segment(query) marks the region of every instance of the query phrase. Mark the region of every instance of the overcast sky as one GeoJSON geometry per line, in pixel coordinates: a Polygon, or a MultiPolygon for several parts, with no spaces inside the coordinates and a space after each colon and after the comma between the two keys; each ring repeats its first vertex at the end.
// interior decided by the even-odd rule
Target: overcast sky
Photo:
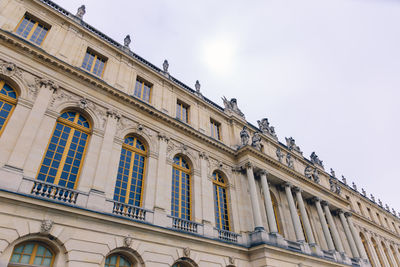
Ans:
{"type": "Polygon", "coordinates": [[[364,189],[400,212],[399,186],[400,116],[400,2],[392,0],[282,0],[222,1],[208,0],[196,1],[174,0],[118,1],[100,0],[56,0],[54,1],[74,14],[81,3],[86,5],[85,21],[122,44],[127,33],[131,35],[133,51],[161,68],[164,59],[168,59],[172,75],[193,88],[196,80],[200,80],[202,93],[223,107],[221,97],[237,97],[239,107],[245,114],[247,120],[253,124],[262,117],[267,117],[276,130],[280,141],[284,143],[285,137],[293,136],[307,158],[314,150],[324,162],[326,171],[333,167],[339,177],[343,174],[349,182],[355,181],[359,189],[364,189]]]}

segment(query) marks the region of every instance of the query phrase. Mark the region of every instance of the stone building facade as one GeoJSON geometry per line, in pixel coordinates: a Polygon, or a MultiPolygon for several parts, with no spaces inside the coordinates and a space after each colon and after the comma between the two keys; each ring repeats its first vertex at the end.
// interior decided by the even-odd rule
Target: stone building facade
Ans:
{"type": "Polygon", "coordinates": [[[314,152],[308,160],[292,138],[286,138],[286,145],[279,142],[275,130],[264,117],[256,128],[247,122],[235,99],[224,99],[224,107],[220,107],[202,95],[198,81],[192,89],[171,76],[166,60],[160,69],[131,51],[129,36],[120,44],[84,22],[85,6],[80,7],[75,15],[48,0],[1,0],[0,8],[0,266],[141,266],[231,266],[400,266],[400,215],[362,191],[324,170],[323,163],[314,152]]]}

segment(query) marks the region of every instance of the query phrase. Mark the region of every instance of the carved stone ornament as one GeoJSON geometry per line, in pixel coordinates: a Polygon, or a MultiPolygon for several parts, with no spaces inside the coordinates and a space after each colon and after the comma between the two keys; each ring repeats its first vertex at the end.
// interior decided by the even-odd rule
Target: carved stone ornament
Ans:
{"type": "Polygon", "coordinates": [[[49,219],[46,219],[41,222],[40,233],[48,233],[51,229],[53,225],[53,221],[49,219]]]}
{"type": "Polygon", "coordinates": [[[295,151],[302,154],[302,151],[301,151],[299,146],[296,145],[295,140],[295,139],[291,137],[287,138],[285,137],[288,149],[291,151],[295,151]]]}
{"type": "Polygon", "coordinates": [[[249,130],[248,132],[247,126],[243,126],[243,128],[240,133],[241,143],[241,147],[248,145],[250,137],[249,130]]]}
{"type": "Polygon", "coordinates": [[[108,116],[117,120],[119,120],[121,117],[121,115],[119,111],[115,109],[108,109],[106,112],[107,116],[108,116]]]}
{"type": "Polygon", "coordinates": [[[78,103],[80,108],[83,109],[87,109],[89,105],[89,101],[85,98],[81,98],[78,103]]]}
{"type": "Polygon", "coordinates": [[[389,204],[385,204],[385,209],[389,211],[390,211],[390,209],[388,205],[389,204]]]}
{"type": "Polygon", "coordinates": [[[323,168],[324,168],[323,163],[323,161],[319,159],[319,158],[316,154],[315,152],[312,152],[310,156],[310,158],[311,162],[323,168]]]}
{"type": "Polygon", "coordinates": [[[196,80],[195,87],[196,93],[198,93],[199,95],[201,86],[198,80],[196,80]]]}
{"type": "Polygon", "coordinates": [[[365,198],[367,194],[364,188],[362,188],[361,190],[362,192],[362,194],[365,198]]]}
{"type": "Polygon", "coordinates": [[[346,186],[347,184],[347,180],[342,174],[342,181],[346,186]]]}
{"type": "Polygon", "coordinates": [[[241,111],[238,107],[236,98],[233,98],[229,101],[227,100],[225,96],[222,99],[225,107],[224,111],[228,113],[234,113],[238,115],[243,118],[245,118],[244,114],[241,111]]]}
{"type": "Polygon", "coordinates": [[[355,191],[357,191],[357,185],[353,182],[352,181],[352,186],[355,191]]]}
{"type": "Polygon", "coordinates": [[[231,263],[233,265],[235,262],[235,258],[233,256],[229,256],[228,260],[230,265],[231,263]]]}
{"type": "Polygon", "coordinates": [[[165,73],[169,73],[168,72],[169,65],[168,60],[165,59],[162,66],[163,66],[163,70],[165,73]]]}
{"type": "Polygon", "coordinates": [[[312,175],[313,175],[313,178],[316,183],[319,183],[320,182],[319,173],[318,169],[316,168],[315,168],[312,175]]]}
{"type": "Polygon", "coordinates": [[[131,39],[129,33],[124,39],[124,47],[129,48],[130,42],[131,44],[131,39]]]}
{"type": "Polygon", "coordinates": [[[160,140],[164,140],[162,141],[168,142],[170,138],[169,137],[166,133],[162,132],[161,132],[157,135],[159,139],[160,140]]]}
{"type": "Polygon", "coordinates": [[[312,179],[312,174],[313,170],[312,167],[308,166],[307,165],[304,171],[304,174],[306,178],[311,179],[312,179]]]}
{"type": "Polygon", "coordinates": [[[379,199],[378,200],[378,205],[382,207],[383,207],[382,201],[379,199]]]}
{"type": "Polygon", "coordinates": [[[76,14],[77,17],[82,20],[84,15],[85,15],[86,11],[85,5],[83,5],[79,7],[76,14]]]}
{"type": "Polygon", "coordinates": [[[283,159],[284,155],[279,147],[278,147],[276,151],[276,155],[278,159],[279,162],[282,162],[282,157],[283,159]]]}
{"type": "Polygon", "coordinates": [[[286,162],[288,166],[288,167],[293,169],[294,168],[294,164],[291,154],[287,153],[286,158],[286,162]]]}
{"type": "Polygon", "coordinates": [[[56,83],[52,80],[44,78],[43,78],[38,81],[40,87],[46,87],[51,90],[56,91],[57,91],[59,87],[57,83],[56,83]]]}
{"type": "Polygon", "coordinates": [[[4,75],[8,76],[12,76],[16,73],[17,69],[16,65],[13,63],[9,62],[5,62],[1,64],[1,70],[4,75]]]}
{"type": "Polygon", "coordinates": [[[261,146],[262,148],[261,141],[261,137],[259,133],[257,132],[255,132],[252,138],[252,147],[256,148],[257,150],[261,151],[261,146]]]}
{"type": "Polygon", "coordinates": [[[376,202],[375,199],[374,195],[372,194],[370,194],[370,199],[374,202],[376,202]]]}
{"type": "Polygon", "coordinates": [[[330,172],[332,177],[335,178],[336,178],[335,171],[331,168],[330,167],[330,172]]]}
{"type": "Polygon", "coordinates": [[[271,136],[276,140],[278,140],[277,136],[275,132],[275,130],[273,126],[269,126],[269,122],[267,118],[262,118],[262,119],[257,121],[259,128],[263,134],[267,134],[271,136]]]}
{"type": "Polygon", "coordinates": [[[130,235],[126,236],[125,236],[123,240],[123,243],[125,247],[130,247],[132,245],[133,239],[130,235]]]}
{"type": "Polygon", "coordinates": [[[209,157],[207,153],[205,152],[200,152],[199,155],[200,158],[205,160],[209,160],[209,157]]]}
{"type": "Polygon", "coordinates": [[[396,217],[396,212],[394,208],[392,208],[392,215],[393,213],[396,217]]]}
{"type": "Polygon", "coordinates": [[[184,257],[190,257],[190,255],[191,251],[189,247],[185,247],[183,250],[183,253],[184,257]]]}

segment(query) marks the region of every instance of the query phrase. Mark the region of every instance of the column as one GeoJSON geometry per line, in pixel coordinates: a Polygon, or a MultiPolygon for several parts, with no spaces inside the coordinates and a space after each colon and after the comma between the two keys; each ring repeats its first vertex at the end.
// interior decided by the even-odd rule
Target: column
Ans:
{"type": "Polygon", "coordinates": [[[33,143],[35,136],[38,131],[43,117],[53,93],[58,89],[58,85],[56,85],[53,81],[45,79],[41,79],[39,83],[40,85],[40,89],[33,106],[27,118],[10,157],[8,160],[7,165],[22,169],[33,143]]]}
{"type": "Polygon", "coordinates": [[[344,211],[339,209],[337,213],[338,213],[340,219],[342,224],[350,247],[353,257],[354,258],[359,258],[360,256],[357,250],[357,248],[354,240],[352,235],[348,224],[344,215],[344,211]]]}
{"type": "Polygon", "coordinates": [[[368,260],[368,258],[367,256],[363,245],[358,232],[354,226],[353,222],[352,221],[351,213],[346,212],[345,215],[347,218],[348,223],[350,230],[351,231],[357,247],[359,254],[360,255],[362,259],[368,260]]]}
{"type": "Polygon", "coordinates": [[[158,208],[162,210],[170,210],[171,185],[172,183],[172,172],[167,173],[166,155],[167,157],[167,146],[169,138],[166,134],[160,133],[158,134],[159,144],[157,171],[156,194],[155,204],[155,208],[158,208]]]}
{"type": "Polygon", "coordinates": [[[207,154],[203,152],[200,155],[201,180],[202,195],[201,199],[202,203],[203,215],[203,223],[208,224],[215,225],[215,216],[214,211],[215,213],[214,206],[213,184],[212,182],[208,177],[208,167],[209,159],[207,154]]]}
{"type": "Polygon", "coordinates": [[[253,213],[253,217],[254,221],[255,231],[260,231],[264,230],[261,217],[259,201],[258,200],[256,185],[254,176],[253,167],[253,166],[249,161],[246,165],[246,169],[249,186],[250,195],[253,213]]]}
{"type": "Polygon", "coordinates": [[[304,242],[305,240],[303,232],[301,226],[301,224],[297,211],[292,194],[291,189],[291,184],[289,183],[285,183],[284,185],[287,198],[289,206],[289,208],[296,236],[298,242],[304,242]]]}
{"type": "Polygon", "coordinates": [[[120,114],[114,110],[107,110],[107,120],[106,124],[100,152],[97,164],[94,180],[91,188],[100,192],[105,192],[105,188],[108,172],[108,168],[112,151],[113,142],[116,131],[116,127],[117,123],[120,118],[120,114]]]}
{"type": "Polygon", "coordinates": [[[294,191],[295,191],[298,204],[301,216],[307,237],[308,243],[313,244],[317,243],[315,241],[311,226],[305,207],[301,192],[303,191],[300,188],[296,187],[295,186],[294,191]]]}
{"type": "Polygon", "coordinates": [[[317,197],[314,198],[314,199],[318,214],[322,227],[327,244],[328,248],[328,250],[332,251],[336,250],[335,249],[330,232],[327,224],[326,219],[321,206],[320,199],[317,197]]]}
{"type": "Polygon", "coordinates": [[[266,211],[268,221],[269,229],[271,233],[278,234],[278,232],[276,220],[272,203],[269,186],[268,184],[267,177],[268,172],[266,170],[262,170],[260,173],[261,183],[264,196],[264,200],[266,211]]]}
{"type": "Polygon", "coordinates": [[[328,202],[324,201],[322,201],[322,204],[324,208],[326,217],[328,221],[332,235],[334,243],[336,248],[340,253],[344,253],[344,249],[339,236],[336,226],[330,211],[328,202]]]}

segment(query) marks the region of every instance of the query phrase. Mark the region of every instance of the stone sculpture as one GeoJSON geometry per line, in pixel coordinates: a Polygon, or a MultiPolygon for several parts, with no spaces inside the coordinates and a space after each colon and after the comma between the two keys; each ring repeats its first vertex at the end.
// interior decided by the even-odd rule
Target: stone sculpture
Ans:
{"type": "Polygon", "coordinates": [[[352,186],[355,191],[357,191],[357,187],[355,183],[353,182],[352,181],[352,186]]]}
{"type": "Polygon", "coordinates": [[[195,85],[196,93],[199,94],[200,94],[200,88],[201,86],[198,80],[197,79],[195,85]]]}
{"type": "Polygon", "coordinates": [[[280,162],[282,162],[282,159],[284,156],[280,148],[278,147],[276,151],[276,155],[277,155],[279,163],[280,162]]]}
{"type": "Polygon", "coordinates": [[[335,171],[331,168],[330,167],[330,172],[332,177],[335,178],[336,178],[335,171]]]}
{"type": "Polygon", "coordinates": [[[312,152],[310,156],[311,162],[317,165],[318,165],[323,168],[323,161],[319,159],[319,158],[316,154],[315,152],[312,152]]]}
{"type": "Polygon", "coordinates": [[[347,180],[342,174],[342,181],[346,186],[347,184],[347,180]]]}
{"type": "Polygon", "coordinates": [[[366,197],[367,194],[364,188],[362,188],[361,191],[362,191],[362,195],[366,197]]]}
{"type": "Polygon", "coordinates": [[[375,202],[375,198],[372,193],[371,195],[370,193],[370,197],[373,202],[375,202]]]}
{"type": "Polygon", "coordinates": [[[84,15],[85,15],[86,11],[85,5],[83,5],[79,7],[76,14],[77,17],[82,20],[84,15]]]}
{"type": "Polygon", "coordinates": [[[248,145],[250,136],[249,133],[249,132],[246,126],[245,125],[240,133],[241,142],[241,146],[245,146],[248,145]]]}
{"type": "Polygon", "coordinates": [[[163,63],[163,71],[166,73],[168,73],[169,64],[167,60],[165,59],[163,63]]]}
{"type": "Polygon", "coordinates": [[[293,169],[294,167],[294,165],[292,157],[289,153],[287,153],[286,158],[286,162],[288,166],[288,167],[293,169]]]}
{"type": "Polygon", "coordinates": [[[262,119],[257,121],[260,131],[264,134],[268,134],[272,136],[273,138],[277,140],[277,136],[275,130],[273,126],[269,126],[269,122],[267,118],[262,118],[262,119]]]}
{"type": "Polygon", "coordinates": [[[124,39],[124,47],[128,48],[131,42],[131,40],[130,35],[127,35],[124,39]]]}
{"type": "Polygon", "coordinates": [[[313,172],[313,178],[316,183],[319,183],[320,182],[319,173],[318,169],[316,167],[313,172]]]}
{"type": "Polygon", "coordinates": [[[244,115],[238,107],[236,98],[232,98],[229,102],[226,98],[227,97],[223,97],[222,99],[225,107],[225,111],[230,112],[232,112],[238,115],[243,118],[244,118],[244,115]]]}
{"type": "Polygon", "coordinates": [[[48,233],[51,229],[53,225],[53,221],[48,219],[46,219],[41,222],[40,233],[48,233]]]}
{"type": "Polygon", "coordinates": [[[295,140],[295,139],[291,137],[287,138],[285,137],[288,149],[291,151],[293,150],[302,154],[302,153],[299,146],[296,145],[295,140]]]}
{"type": "Polygon", "coordinates": [[[255,132],[252,138],[252,147],[256,148],[257,150],[261,150],[261,137],[259,133],[257,132],[255,132]]]}
{"type": "Polygon", "coordinates": [[[306,178],[311,179],[312,179],[312,174],[313,170],[312,169],[310,166],[306,166],[305,171],[304,169],[304,174],[306,178]]]}

